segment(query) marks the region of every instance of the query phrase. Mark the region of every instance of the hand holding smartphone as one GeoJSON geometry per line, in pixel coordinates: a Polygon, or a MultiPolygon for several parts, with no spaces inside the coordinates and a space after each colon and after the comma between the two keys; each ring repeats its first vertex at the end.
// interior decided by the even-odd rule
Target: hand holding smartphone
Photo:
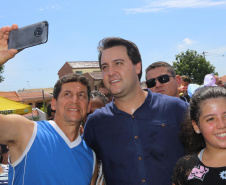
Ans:
{"type": "Polygon", "coordinates": [[[46,21],[42,21],[42,22],[19,28],[20,29],[13,30],[9,33],[8,48],[9,49],[15,49],[19,50],[37,45],[45,43],[48,41],[48,22],[46,21]]]}

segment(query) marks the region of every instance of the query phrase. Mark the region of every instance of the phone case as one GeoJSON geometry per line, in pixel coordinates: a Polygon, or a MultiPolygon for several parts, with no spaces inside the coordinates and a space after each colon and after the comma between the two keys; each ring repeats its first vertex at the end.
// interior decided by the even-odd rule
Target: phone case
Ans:
{"type": "Polygon", "coordinates": [[[9,35],[8,45],[8,49],[15,49],[19,50],[33,46],[41,44],[46,43],[48,39],[48,29],[49,25],[47,21],[43,21],[41,22],[27,26],[14,30],[11,31],[9,35]]]}

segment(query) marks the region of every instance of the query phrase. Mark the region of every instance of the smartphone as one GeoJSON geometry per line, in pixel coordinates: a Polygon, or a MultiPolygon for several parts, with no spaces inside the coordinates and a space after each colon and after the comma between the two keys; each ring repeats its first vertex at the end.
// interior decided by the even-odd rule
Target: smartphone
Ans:
{"type": "Polygon", "coordinates": [[[49,25],[47,21],[43,21],[34,24],[19,28],[19,29],[14,30],[10,31],[9,35],[8,44],[8,49],[15,49],[19,50],[37,45],[42,44],[47,42],[48,38],[48,29],[49,25]]]}

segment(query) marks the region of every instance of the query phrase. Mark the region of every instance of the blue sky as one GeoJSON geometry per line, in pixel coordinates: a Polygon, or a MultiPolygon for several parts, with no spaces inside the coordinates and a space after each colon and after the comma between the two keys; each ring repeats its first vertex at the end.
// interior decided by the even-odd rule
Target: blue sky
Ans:
{"type": "Polygon", "coordinates": [[[16,91],[20,89],[39,88],[53,87],[58,78],[57,73],[66,61],[97,61],[97,46],[99,41],[105,37],[114,36],[121,37],[132,41],[137,44],[140,50],[143,62],[143,73],[142,82],[144,79],[144,72],[148,65],[159,60],[169,62],[171,65],[177,54],[188,49],[195,50],[200,54],[206,52],[206,59],[212,63],[215,67],[220,76],[226,75],[226,0],[122,0],[118,1],[112,0],[44,0],[35,1],[25,0],[21,1],[13,0],[1,2],[0,21],[0,27],[16,23],[20,27],[46,20],[49,22],[49,34],[48,43],[26,49],[20,53],[13,59],[6,63],[3,75],[5,78],[4,82],[0,83],[0,91],[16,91]]]}

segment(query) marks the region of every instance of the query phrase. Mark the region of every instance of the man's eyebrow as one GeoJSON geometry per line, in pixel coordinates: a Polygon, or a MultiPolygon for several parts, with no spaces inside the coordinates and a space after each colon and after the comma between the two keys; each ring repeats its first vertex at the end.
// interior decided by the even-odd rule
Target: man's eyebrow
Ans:
{"type": "MultiPolygon", "coordinates": [[[[117,59],[112,60],[112,62],[124,61],[124,59],[119,58],[117,59]]],[[[103,65],[102,63],[100,67],[102,67],[104,65],[109,65],[107,63],[103,63],[103,65]]]]}
{"type": "Polygon", "coordinates": [[[100,69],[103,65],[108,65],[105,63],[104,63],[100,65],[100,69]]]}
{"type": "MultiPolygon", "coordinates": [[[[119,58],[117,59],[113,59],[112,62],[123,61],[125,60],[123,59],[119,58]]],[[[102,64],[101,63],[101,67],[103,65],[108,65],[106,62],[102,64]]]]}
{"type": "Polygon", "coordinates": [[[119,59],[121,58],[117,59],[114,59],[113,62],[122,61],[124,61],[124,59],[119,59]]]}
{"type": "Polygon", "coordinates": [[[71,90],[66,90],[63,92],[71,92],[71,90]]]}
{"type": "Polygon", "coordinates": [[[87,92],[85,91],[81,91],[78,93],[82,93],[87,94],[87,92]]]}
{"type": "MultiPolygon", "coordinates": [[[[83,93],[87,94],[87,92],[83,90],[82,90],[77,93],[83,93]]],[[[66,90],[63,92],[72,92],[72,90],[66,90]]]]}

